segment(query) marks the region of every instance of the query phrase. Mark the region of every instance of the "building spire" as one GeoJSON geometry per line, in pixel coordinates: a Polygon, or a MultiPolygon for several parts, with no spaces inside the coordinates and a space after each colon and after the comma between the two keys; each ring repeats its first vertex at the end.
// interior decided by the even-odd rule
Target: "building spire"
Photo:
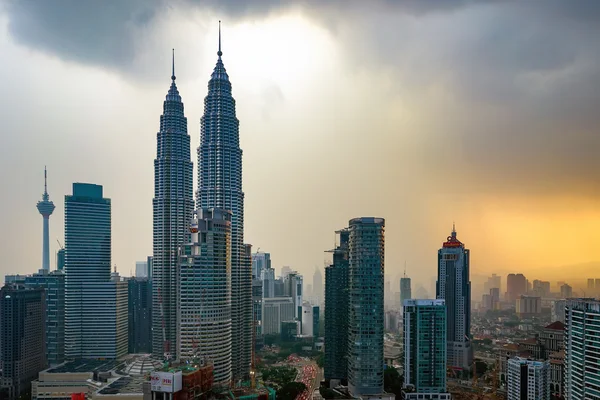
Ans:
{"type": "Polygon", "coordinates": [[[406,278],[406,261],[405,259],[404,266],[404,278],[406,278]]]}
{"type": "Polygon", "coordinates": [[[456,234],[455,223],[453,220],[452,235],[454,237],[456,237],[456,234]]]}
{"type": "Polygon", "coordinates": [[[221,50],[221,22],[219,19],[218,37],[218,50],[217,54],[219,58],[220,60],[222,55],[223,54],[221,50]]]}
{"type": "Polygon", "coordinates": [[[48,200],[47,185],[47,169],[45,165],[44,172],[44,192],[43,196],[44,200],[48,200]]]}
{"type": "Polygon", "coordinates": [[[176,77],[175,75],[174,58],[174,47],[172,50],[172,75],[171,77],[172,81],[175,81],[176,77]]]}

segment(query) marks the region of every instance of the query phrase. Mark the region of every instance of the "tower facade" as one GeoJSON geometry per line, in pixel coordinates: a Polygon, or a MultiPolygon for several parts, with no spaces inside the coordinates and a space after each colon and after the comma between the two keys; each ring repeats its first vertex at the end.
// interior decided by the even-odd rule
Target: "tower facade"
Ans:
{"type": "Polygon", "coordinates": [[[197,218],[193,220],[190,228],[191,242],[183,246],[180,254],[178,300],[178,334],[177,359],[182,360],[191,360],[197,357],[206,357],[214,365],[214,382],[218,385],[230,385],[232,373],[231,356],[232,343],[231,334],[231,254],[230,250],[231,212],[218,209],[198,209],[197,218]]]}
{"type": "Polygon", "coordinates": [[[404,386],[412,386],[415,393],[425,393],[429,394],[446,392],[446,308],[443,300],[439,299],[433,300],[422,300],[408,299],[404,302],[403,321],[403,331],[405,355],[404,360],[404,386]]]}
{"type": "Polygon", "coordinates": [[[193,169],[190,150],[190,138],[187,132],[187,120],[184,114],[184,106],[175,82],[176,78],[173,65],[171,85],[163,105],[163,113],[160,118],[160,128],[157,134],[157,151],[154,163],[153,236],[153,250],[151,278],[152,282],[152,318],[153,330],[152,343],[153,355],[158,358],[168,358],[175,353],[177,322],[177,309],[176,298],[178,254],[179,246],[190,242],[189,225],[194,208],[193,191],[193,169]]]}
{"type": "Polygon", "coordinates": [[[49,271],[49,263],[50,265],[49,256],[49,217],[53,212],[55,208],[53,202],[49,200],[49,196],[47,190],[47,172],[45,167],[44,172],[44,192],[42,196],[42,200],[37,203],[37,208],[39,212],[43,218],[43,239],[42,262],[42,269],[49,271]]]}
{"type": "Polygon", "coordinates": [[[548,360],[544,361],[538,361],[517,357],[508,360],[507,400],[550,400],[550,365],[548,360]]]}
{"type": "Polygon", "coordinates": [[[65,195],[65,358],[71,359],[90,358],[100,358],[115,359],[127,353],[127,284],[111,277],[111,200],[103,197],[103,188],[99,185],[84,183],[73,183],[73,195],[65,195]]]}
{"type": "Polygon", "coordinates": [[[231,211],[231,308],[232,330],[232,370],[234,379],[241,379],[250,373],[253,322],[252,317],[252,283],[251,258],[246,256],[244,241],[244,194],[242,190],[242,152],[239,141],[239,122],[236,116],[235,101],[232,95],[232,86],[222,60],[220,33],[219,42],[218,59],[208,84],[208,93],[204,100],[204,113],[201,119],[200,145],[198,149],[198,181],[197,204],[199,208],[219,208],[231,211]]]}
{"type": "Polygon", "coordinates": [[[127,281],[128,287],[128,351],[130,354],[143,353],[152,353],[152,292],[151,281],[147,278],[132,277],[127,281]]]}
{"type": "Polygon", "coordinates": [[[405,272],[403,277],[401,278],[400,279],[400,310],[403,310],[403,308],[405,300],[413,298],[412,297],[411,282],[411,278],[407,277],[405,272]]]}
{"type": "Polygon", "coordinates": [[[347,380],[348,366],[347,354],[348,344],[348,321],[347,314],[348,310],[349,272],[349,252],[348,245],[350,232],[347,228],[336,232],[339,238],[337,247],[330,251],[333,255],[333,263],[325,268],[325,335],[324,339],[325,351],[324,376],[326,380],[334,379],[347,380]]]}
{"type": "Polygon", "coordinates": [[[438,278],[436,286],[436,298],[445,300],[447,315],[447,348],[448,366],[456,370],[469,370],[473,357],[470,337],[471,301],[471,288],[469,266],[470,252],[457,238],[454,227],[451,234],[438,252],[438,278]]]}
{"type": "Polygon", "coordinates": [[[383,218],[364,217],[350,220],[349,225],[350,234],[349,239],[349,263],[348,352],[348,388],[351,395],[358,397],[365,395],[374,395],[383,393],[384,335],[384,238],[385,222],[383,218]]]}

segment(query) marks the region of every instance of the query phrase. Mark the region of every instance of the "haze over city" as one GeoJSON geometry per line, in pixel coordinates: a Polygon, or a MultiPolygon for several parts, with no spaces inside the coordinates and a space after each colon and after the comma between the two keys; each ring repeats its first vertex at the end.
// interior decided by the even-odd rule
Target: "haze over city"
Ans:
{"type": "Polygon", "coordinates": [[[162,104],[171,76],[171,48],[175,48],[177,84],[184,102],[192,148],[197,148],[207,80],[214,66],[217,43],[217,20],[223,20],[223,56],[234,87],[244,164],[245,241],[269,253],[277,270],[286,264],[310,277],[315,267],[322,268],[326,250],[334,247],[334,231],[347,225],[350,217],[375,214],[386,218],[386,274],[390,279],[401,275],[406,260],[408,274],[427,287],[436,273],[437,250],[456,224],[459,238],[472,250],[472,276],[521,271],[531,279],[583,279],[597,270],[600,214],[598,173],[600,53],[598,46],[600,3],[581,1],[576,8],[559,1],[546,1],[543,7],[514,2],[378,1],[357,3],[340,11],[340,3],[260,1],[250,5],[234,1],[160,1],[94,2],[62,1],[62,8],[52,2],[7,1],[0,5],[0,82],[4,95],[0,100],[0,116],[4,130],[0,140],[0,165],[2,225],[3,273],[29,273],[41,266],[41,219],[35,207],[43,190],[43,168],[48,166],[48,191],[57,208],[50,220],[51,255],[63,240],[64,195],[70,193],[73,181],[103,184],[105,196],[112,199],[113,263],[127,276],[138,261],[152,254],[153,163],[162,104]]]}

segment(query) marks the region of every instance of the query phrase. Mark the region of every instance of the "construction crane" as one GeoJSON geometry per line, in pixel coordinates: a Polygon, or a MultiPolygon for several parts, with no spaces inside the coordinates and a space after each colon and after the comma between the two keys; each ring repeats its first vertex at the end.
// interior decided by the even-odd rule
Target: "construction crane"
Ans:
{"type": "Polygon", "coordinates": [[[57,238],[57,242],[58,244],[60,249],[63,250],[64,248],[64,247],[57,238]]]}
{"type": "Polygon", "coordinates": [[[169,362],[171,358],[171,355],[169,351],[169,342],[166,338],[166,331],[164,313],[163,301],[161,291],[159,286],[158,290],[158,294],[160,307],[160,311],[162,326],[163,343],[164,357],[166,362],[169,362]]]}

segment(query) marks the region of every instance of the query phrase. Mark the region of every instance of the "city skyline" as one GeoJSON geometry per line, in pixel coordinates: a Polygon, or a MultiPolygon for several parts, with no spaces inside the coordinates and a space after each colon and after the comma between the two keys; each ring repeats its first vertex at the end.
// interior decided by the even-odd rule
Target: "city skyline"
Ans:
{"type": "MultiPolygon", "coordinates": [[[[26,236],[26,227],[39,226],[39,215],[32,207],[38,199],[43,164],[53,173],[50,191],[55,201],[68,192],[71,181],[91,181],[104,185],[108,197],[114,199],[114,241],[132,245],[116,247],[112,257],[120,272],[127,274],[137,260],[151,254],[151,166],[155,144],[147,132],[154,132],[172,46],[181,54],[180,88],[185,95],[193,149],[200,143],[198,129],[204,85],[214,60],[215,25],[220,16],[225,20],[229,72],[235,76],[239,118],[244,123],[240,146],[245,149],[246,241],[271,252],[274,266],[289,265],[306,276],[323,263],[322,249],[332,247],[331,231],[344,224],[348,215],[385,215],[390,246],[386,255],[391,276],[400,275],[404,259],[408,259],[408,275],[423,285],[435,274],[436,262],[431,253],[453,219],[474,252],[472,275],[521,271],[529,278],[561,279],[561,266],[598,261],[593,244],[600,238],[593,228],[600,220],[594,197],[594,161],[588,158],[590,144],[583,133],[597,129],[597,116],[587,113],[596,71],[585,30],[596,9],[560,14],[561,6],[554,5],[537,14],[528,5],[464,4],[447,9],[443,6],[375,6],[361,17],[349,11],[347,23],[336,18],[325,7],[320,17],[306,7],[235,9],[226,5],[202,17],[189,7],[191,19],[184,19],[185,7],[157,17],[163,9],[149,9],[147,24],[138,28],[155,40],[151,47],[139,40],[143,33],[135,32],[114,49],[90,56],[94,43],[75,42],[67,55],[60,45],[64,31],[55,24],[26,25],[41,14],[56,22],[57,16],[43,9],[14,5],[1,9],[0,46],[8,61],[0,68],[0,81],[13,96],[2,109],[8,132],[0,176],[8,192],[20,193],[0,200],[7,223],[2,239],[8,251],[1,273],[30,273],[39,267],[39,253],[23,254],[15,238],[26,236]],[[338,170],[330,165],[363,153],[376,154],[349,168],[364,195],[353,197],[345,182],[333,183],[338,170]],[[493,38],[494,28],[520,21],[519,11],[531,17],[526,40],[493,38]],[[313,206],[322,201],[319,213],[322,229],[313,233],[306,218],[281,211],[280,204],[313,206]],[[468,67],[455,58],[440,60],[434,53],[449,54],[436,46],[420,55],[415,48],[424,48],[441,33],[446,38],[443,44],[474,64],[468,67]],[[480,21],[481,38],[460,42],[467,34],[457,26],[475,19],[489,22],[498,11],[503,17],[488,27],[480,21]],[[386,14],[379,30],[354,43],[348,24],[358,22],[366,28],[386,14]],[[544,36],[556,40],[563,51],[554,57],[538,41],[544,36]],[[570,28],[568,36],[559,38],[543,27],[550,21],[570,28]],[[511,231],[513,251],[505,253],[497,238],[511,231]],[[382,171],[381,181],[404,181],[403,186],[379,188],[380,178],[372,179],[375,171],[382,171]],[[460,184],[440,178],[450,170],[463,178],[460,184]],[[490,64],[487,48],[495,48],[501,62],[490,64]],[[390,32],[386,23],[408,21],[401,30],[390,32]],[[560,233],[562,246],[542,251],[560,233]],[[373,35],[387,35],[392,38],[374,46],[373,35]],[[513,56],[538,49],[536,59],[513,56]],[[456,73],[445,76],[432,60],[456,73]],[[478,119],[467,122],[461,105],[478,119]],[[361,139],[365,131],[374,132],[368,145],[361,139]],[[453,93],[457,105],[453,107],[443,93],[453,93]],[[569,67],[580,72],[576,79],[565,73],[569,67]],[[56,39],[41,40],[44,33],[56,32],[56,39]],[[506,99],[520,97],[519,109],[506,99]],[[326,188],[337,194],[331,198],[322,195],[326,188]],[[177,22],[182,28],[163,36],[177,22]],[[347,204],[336,208],[338,194],[347,204]],[[468,70],[472,86],[459,70],[468,70]],[[381,97],[381,103],[368,104],[372,97],[381,97]],[[373,118],[360,118],[362,112],[373,113],[373,118]],[[323,16],[334,19],[335,24],[325,24],[323,16]],[[568,127],[569,144],[561,140],[568,127]],[[36,111],[36,119],[27,118],[29,110],[36,111]],[[518,81],[520,89],[504,84],[518,81]],[[394,45],[400,36],[410,39],[394,45]],[[329,119],[341,112],[346,118],[329,119]],[[301,171],[305,176],[289,179],[301,171]],[[375,70],[381,79],[371,79],[375,70]],[[523,146],[529,153],[514,150],[523,146]]],[[[50,224],[50,261],[64,237],[60,223],[50,224]]],[[[126,21],[115,19],[116,33],[140,12],[127,8],[126,21]]],[[[52,220],[63,220],[63,205],[59,199],[52,220]]],[[[581,270],[591,271],[597,264],[589,264],[581,270]]]]}

